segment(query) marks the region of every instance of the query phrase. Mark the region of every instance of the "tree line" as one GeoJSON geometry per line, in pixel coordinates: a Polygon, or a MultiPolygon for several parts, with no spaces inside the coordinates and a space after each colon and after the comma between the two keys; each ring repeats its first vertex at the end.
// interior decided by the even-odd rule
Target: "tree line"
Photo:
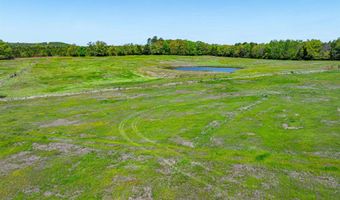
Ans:
{"type": "Polygon", "coordinates": [[[210,44],[199,41],[195,41],[177,39],[173,40],[166,40],[156,36],[148,39],[145,45],[130,44],[122,45],[108,45],[104,42],[100,41],[95,42],[91,42],[86,46],[81,46],[57,42],[43,43],[7,43],[0,40],[0,59],[7,59],[25,57],[65,56],[113,56],[136,55],[188,55],[192,56],[207,55],[229,57],[256,58],[267,59],[294,60],[340,60],[340,38],[329,42],[323,42],[319,40],[274,40],[267,43],[239,43],[232,45],[228,45],[210,44]]]}

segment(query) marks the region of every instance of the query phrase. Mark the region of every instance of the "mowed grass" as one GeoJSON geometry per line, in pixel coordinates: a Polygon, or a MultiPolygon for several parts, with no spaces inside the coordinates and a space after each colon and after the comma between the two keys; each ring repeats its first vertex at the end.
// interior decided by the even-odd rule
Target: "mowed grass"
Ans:
{"type": "Polygon", "coordinates": [[[130,56],[126,57],[86,58],[41,58],[0,61],[1,83],[0,94],[7,97],[0,99],[0,106],[0,199],[152,199],[339,199],[340,167],[340,72],[337,68],[340,62],[330,61],[284,61],[207,57],[151,56],[130,56]],[[167,67],[188,65],[242,67],[243,69],[231,74],[219,73],[181,72],[168,69],[167,67]],[[40,97],[40,95],[59,94],[61,96],[40,97]],[[31,99],[12,99],[29,96],[37,96],[31,99]],[[62,96],[73,91],[71,96],[62,96]],[[14,77],[9,77],[14,73],[18,74],[14,77]]]}

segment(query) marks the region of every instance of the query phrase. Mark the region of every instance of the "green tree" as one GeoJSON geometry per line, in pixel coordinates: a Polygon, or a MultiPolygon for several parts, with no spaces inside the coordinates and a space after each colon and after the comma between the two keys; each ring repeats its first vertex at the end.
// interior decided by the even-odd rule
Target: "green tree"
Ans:
{"type": "Polygon", "coordinates": [[[146,44],[143,49],[143,54],[146,55],[150,55],[151,53],[151,49],[149,44],[146,44]]]}
{"type": "Polygon", "coordinates": [[[321,41],[319,40],[306,40],[308,41],[304,42],[304,50],[306,54],[305,57],[306,60],[319,59],[323,58],[322,57],[321,54],[323,45],[321,41]]]}
{"type": "Polygon", "coordinates": [[[117,56],[118,54],[117,48],[114,46],[109,46],[107,52],[108,50],[108,55],[111,56],[117,56]]]}
{"type": "Polygon", "coordinates": [[[107,50],[108,48],[107,44],[105,42],[101,41],[96,41],[98,42],[92,43],[93,42],[88,43],[87,54],[91,56],[107,56],[108,54],[107,50]]]}
{"type": "Polygon", "coordinates": [[[70,56],[79,56],[79,48],[81,48],[75,45],[70,45],[67,49],[67,55],[70,56]]]}
{"type": "Polygon", "coordinates": [[[152,39],[152,42],[150,46],[151,54],[155,55],[159,55],[162,54],[162,49],[164,41],[162,40],[157,40],[157,36],[156,39],[152,39]]]}
{"type": "Polygon", "coordinates": [[[336,60],[340,60],[340,38],[339,38],[336,40],[332,41],[330,47],[331,45],[331,59],[336,60]]]}
{"type": "Polygon", "coordinates": [[[80,45],[79,49],[78,53],[79,51],[79,56],[86,56],[87,48],[88,47],[81,46],[80,45]]]}
{"type": "Polygon", "coordinates": [[[210,51],[210,55],[217,56],[218,54],[218,45],[211,45],[210,51]]]}
{"type": "Polygon", "coordinates": [[[255,44],[251,51],[251,57],[254,58],[264,58],[265,48],[265,44],[257,44],[256,46],[255,44]]]}
{"type": "Polygon", "coordinates": [[[208,44],[200,41],[196,42],[178,39],[174,40],[165,40],[155,36],[147,39],[147,45],[141,45],[129,44],[118,46],[108,46],[105,42],[99,41],[94,43],[90,42],[87,46],[78,46],[59,42],[41,43],[5,43],[1,41],[1,59],[13,57],[25,57],[48,56],[83,56],[88,55],[92,56],[139,55],[148,55],[152,54],[159,55],[207,55],[231,57],[262,58],[265,59],[302,59],[306,60],[319,59],[339,59],[340,55],[340,39],[335,40],[327,43],[324,43],[319,40],[309,40],[305,41],[295,40],[274,40],[268,43],[261,44],[251,43],[239,43],[232,45],[226,45],[208,44]]]}
{"type": "Polygon", "coordinates": [[[3,59],[9,59],[13,58],[13,54],[12,49],[9,45],[1,40],[0,41],[0,60],[3,59]]]}
{"type": "Polygon", "coordinates": [[[203,42],[200,41],[196,42],[196,47],[197,55],[208,55],[210,53],[210,49],[208,44],[207,44],[203,42]]]}
{"type": "Polygon", "coordinates": [[[164,40],[161,50],[161,54],[164,55],[169,55],[170,53],[170,49],[169,42],[166,40],[164,40]]]}

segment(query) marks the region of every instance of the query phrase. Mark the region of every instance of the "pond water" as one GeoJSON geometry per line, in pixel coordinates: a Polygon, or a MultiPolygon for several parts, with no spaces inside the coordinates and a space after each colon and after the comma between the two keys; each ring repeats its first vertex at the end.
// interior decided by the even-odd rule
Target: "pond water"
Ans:
{"type": "Polygon", "coordinates": [[[235,71],[241,69],[239,68],[222,67],[216,67],[200,66],[193,66],[191,67],[178,67],[174,68],[175,70],[186,71],[196,71],[213,72],[218,72],[231,73],[235,71]]]}

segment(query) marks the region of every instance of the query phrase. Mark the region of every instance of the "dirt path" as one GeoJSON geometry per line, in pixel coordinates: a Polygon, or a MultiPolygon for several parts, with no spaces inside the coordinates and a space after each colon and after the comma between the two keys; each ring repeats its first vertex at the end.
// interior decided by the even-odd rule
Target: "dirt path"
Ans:
{"type": "MultiPolygon", "coordinates": [[[[61,93],[50,94],[40,95],[36,95],[23,97],[5,98],[0,99],[0,102],[6,102],[15,101],[28,100],[41,98],[58,97],[63,97],[80,95],[85,94],[92,94],[106,92],[131,90],[149,88],[158,88],[170,86],[174,86],[186,84],[192,84],[200,82],[199,80],[188,80],[190,81],[185,81],[168,83],[157,85],[145,86],[143,87],[139,86],[122,88],[122,87],[113,88],[101,89],[86,91],[77,92],[61,93]]],[[[206,81],[217,80],[227,80],[244,79],[248,79],[261,77],[265,77],[279,75],[289,75],[306,74],[319,73],[328,71],[330,71],[325,69],[321,69],[319,70],[297,71],[281,72],[273,73],[259,74],[243,76],[234,77],[222,78],[207,79],[206,81]]]]}

